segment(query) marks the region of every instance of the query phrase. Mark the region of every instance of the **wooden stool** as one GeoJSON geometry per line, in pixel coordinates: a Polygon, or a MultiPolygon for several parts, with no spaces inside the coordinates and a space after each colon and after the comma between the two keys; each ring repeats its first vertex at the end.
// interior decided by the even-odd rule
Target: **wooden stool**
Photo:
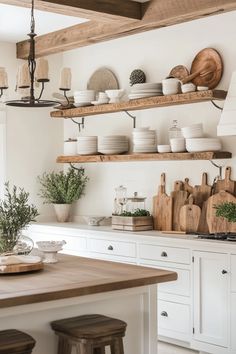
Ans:
{"type": "Polygon", "coordinates": [[[111,350],[111,354],[124,354],[123,343],[123,338],[125,335],[127,324],[120,320],[100,315],[93,314],[95,315],[87,315],[64,319],[52,322],[51,327],[59,337],[58,354],[71,354],[72,347],[75,346],[78,354],[105,354],[105,347],[110,346],[111,350]]]}
{"type": "Polygon", "coordinates": [[[9,329],[11,330],[6,330],[0,331],[0,354],[31,354],[36,342],[32,337],[25,333],[14,329],[9,329]]]}

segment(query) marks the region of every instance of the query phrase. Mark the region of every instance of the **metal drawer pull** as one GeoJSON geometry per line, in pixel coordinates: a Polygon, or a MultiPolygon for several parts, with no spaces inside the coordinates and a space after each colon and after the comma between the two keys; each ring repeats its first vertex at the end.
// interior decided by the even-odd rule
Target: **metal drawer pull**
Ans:
{"type": "Polygon", "coordinates": [[[168,313],[166,311],[162,311],[161,314],[161,316],[166,317],[168,317],[168,313]]]}
{"type": "Polygon", "coordinates": [[[222,274],[227,274],[228,272],[227,271],[223,269],[222,272],[222,274]]]}
{"type": "Polygon", "coordinates": [[[112,251],[113,250],[113,246],[111,245],[110,245],[107,247],[109,248],[107,249],[112,251]]]}
{"type": "Polygon", "coordinates": [[[167,257],[168,256],[166,252],[164,250],[161,254],[161,257],[167,257]]]}

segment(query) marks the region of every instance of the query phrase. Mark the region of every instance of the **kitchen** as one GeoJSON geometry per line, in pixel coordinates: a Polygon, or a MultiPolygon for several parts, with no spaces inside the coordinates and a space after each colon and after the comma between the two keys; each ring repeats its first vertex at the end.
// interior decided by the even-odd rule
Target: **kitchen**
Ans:
{"type": "MultiPolygon", "coordinates": [[[[105,66],[111,69],[117,76],[120,87],[130,91],[129,76],[134,69],[139,68],[146,72],[147,82],[158,82],[165,78],[174,66],[182,64],[190,68],[193,57],[204,48],[211,47],[219,51],[223,59],[224,73],[217,89],[228,90],[232,74],[235,69],[235,51],[233,43],[234,24],[236,15],[234,11],[141,33],[60,53],[49,55],[50,82],[46,85],[45,97],[50,98],[53,92],[58,92],[61,67],[70,67],[72,74],[72,91],[85,89],[88,81],[94,71],[105,66]]],[[[50,205],[44,205],[38,194],[40,189],[36,178],[46,172],[62,169],[63,165],[55,163],[57,156],[63,155],[63,140],[78,137],[78,128],[70,120],[50,119],[50,109],[23,109],[8,107],[7,111],[6,128],[6,180],[30,192],[30,199],[38,208],[40,212],[39,222],[55,222],[54,212],[50,205]]],[[[209,161],[194,161],[139,161],[127,163],[89,164],[83,165],[89,179],[84,196],[74,205],[73,222],[84,224],[83,215],[99,215],[110,216],[113,210],[115,188],[120,185],[125,185],[130,196],[136,191],[147,197],[145,208],[152,211],[152,197],[156,195],[161,173],[166,172],[167,194],[171,192],[175,180],[183,180],[188,177],[192,185],[200,185],[202,173],[207,171],[210,184],[219,172],[209,161]]],[[[196,123],[203,123],[204,129],[209,136],[215,137],[221,112],[212,106],[210,102],[191,105],[183,105],[146,110],[135,111],[138,127],[147,126],[158,131],[160,144],[166,143],[169,127],[176,118],[180,127],[196,123]]],[[[148,240],[140,235],[120,235],[110,229],[108,238],[114,242],[129,241],[137,245],[149,243],[184,250],[186,258],[164,263],[167,269],[181,269],[185,277],[190,277],[192,270],[191,257],[193,251],[201,252],[209,251],[226,255],[226,259],[220,260],[220,265],[228,266],[229,254],[234,253],[234,244],[211,241],[187,240],[182,237],[151,238],[148,240]]],[[[84,239],[80,243],[80,237],[96,239],[107,237],[100,228],[83,231],[85,227],[73,229],[73,225],[60,227],[38,225],[32,226],[31,233],[36,239],[53,239],[71,237],[75,245],[75,253],[83,255],[89,252],[89,256],[131,262],[144,263],[160,267],[163,263],[141,256],[114,255],[94,253],[82,247],[84,239]]],[[[131,136],[132,130],[132,121],[123,113],[114,113],[85,119],[85,126],[80,135],[96,135],[125,134],[131,136]]],[[[7,41],[1,43],[1,51],[0,66],[6,67],[9,80],[9,88],[5,94],[5,100],[14,97],[15,79],[18,64],[15,53],[15,44],[7,41]]],[[[166,300],[172,303],[182,304],[180,311],[190,308],[192,313],[192,295],[186,287],[186,278],[181,289],[172,298],[168,291],[162,293],[163,297],[160,301],[166,300]]],[[[229,340],[229,329],[220,344],[208,345],[209,339],[195,341],[193,348],[210,353],[226,353],[229,340]]],[[[213,160],[219,165],[231,167],[235,179],[234,160],[234,137],[221,137],[224,150],[232,153],[233,158],[228,160],[213,160]]],[[[168,342],[189,346],[191,336],[189,332],[192,326],[182,336],[178,333],[173,337],[173,330],[168,342]]],[[[233,290],[225,295],[233,300],[233,290]]],[[[5,107],[0,116],[4,122],[5,107]]],[[[226,321],[230,322],[229,309],[226,321]]],[[[29,21],[27,16],[25,20],[27,26],[29,21]]],[[[172,352],[179,350],[171,347],[172,352]]],[[[222,106],[224,102],[216,102],[222,106]]],[[[233,354],[235,349],[229,349],[233,354]]]]}

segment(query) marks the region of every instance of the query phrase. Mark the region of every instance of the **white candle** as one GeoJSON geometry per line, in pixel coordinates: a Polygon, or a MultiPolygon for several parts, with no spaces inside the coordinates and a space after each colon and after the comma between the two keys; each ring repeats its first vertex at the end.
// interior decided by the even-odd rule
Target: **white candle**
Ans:
{"type": "Polygon", "coordinates": [[[8,89],[8,78],[7,73],[4,67],[0,67],[0,88],[6,89],[7,87],[8,89]]]}
{"type": "Polygon", "coordinates": [[[28,63],[26,63],[19,67],[17,81],[17,87],[20,88],[26,88],[30,87],[30,76],[29,72],[28,63]]]}
{"type": "Polygon", "coordinates": [[[61,71],[60,87],[59,85],[60,90],[70,90],[71,88],[71,80],[72,78],[71,73],[71,69],[69,68],[63,68],[61,71]]]}
{"type": "Polygon", "coordinates": [[[35,76],[37,81],[40,82],[48,82],[49,80],[49,67],[47,59],[41,58],[36,61],[36,69],[35,76]]]}

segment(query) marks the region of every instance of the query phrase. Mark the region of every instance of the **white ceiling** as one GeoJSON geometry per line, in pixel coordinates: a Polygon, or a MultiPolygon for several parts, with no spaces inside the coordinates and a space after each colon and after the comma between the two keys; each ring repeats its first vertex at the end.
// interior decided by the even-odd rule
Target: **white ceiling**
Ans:
{"type": "MultiPolygon", "coordinates": [[[[10,5],[0,4],[0,41],[17,43],[16,42],[27,39],[27,34],[30,30],[30,9],[21,7],[12,6],[10,5]]],[[[88,21],[81,18],[76,17],[66,16],[54,13],[40,11],[36,10],[35,12],[36,26],[36,33],[39,35],[45,34],[51,32],[71,26],[88,21]]]]}

